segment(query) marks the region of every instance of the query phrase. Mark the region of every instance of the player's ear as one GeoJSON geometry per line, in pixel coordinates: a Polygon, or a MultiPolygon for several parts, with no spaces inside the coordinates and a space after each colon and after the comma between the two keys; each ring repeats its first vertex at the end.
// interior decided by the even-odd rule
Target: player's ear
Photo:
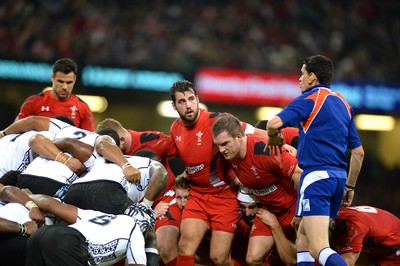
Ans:
{"type": "Polygon", "coordinates": [[[171,103],[174,110],[177,110],[174,102],[172,101],[171,103]]]}

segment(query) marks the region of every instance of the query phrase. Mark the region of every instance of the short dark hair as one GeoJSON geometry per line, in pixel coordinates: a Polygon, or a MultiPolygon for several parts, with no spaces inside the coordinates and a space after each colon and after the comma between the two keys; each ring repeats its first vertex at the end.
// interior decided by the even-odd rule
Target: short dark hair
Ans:
{"type": "Polygon", "coordinates": [[[334,71],[334,66],[332,61],[328,58],[322,55],[315,55],[304,59],[303,63],[308,73],[314,73],[316,76],[320,84],[322,84],[328,86],[332,83],[333,79],[334,71]]]}
{"type": "Polygon", "coordinates": [[[118,134],[114,129],[108,128],[104,128],[96,132],[99,135],[107,135],[111,137],[115,142],[115,143],[119,148],[120,144],[120,139],[118,134]]]}
{"type": "Polygon", "coordinates": [[[174,187],[174,189],[178,188],[183,189],[188,189],[189,191],[190,187],[189,179],[184,177],[181,175],[179,175],[179,176],[175,178],[174,187]]]}
{"type": "Polygon", "coordinates": [[[145,157],[148,158],[152,160],[159,161],[159,158],[157,154],[151,150],[147,149],[141,149],[137,151],[134,153],[134,157],[135,156],[145,157]]]}
{"type": "Polygon", "coordinates": [[[12,186],[16,186],[18,181],[18,178],[21,173],[21,171],[13,170],[11,170],[7,172],[0,178],[0,183],[4,185],[5,186],[9,185],[12,186]]]}
{"type": "Polygon", "coordinates": [[[65,74],[72,72],[76,75],[77,75],[78,69],[77,64],[72,59],[68,58],[64,58],[56,61],[53,66],[53,74],[55,74],[57,72],[61,72],[65,74]]]}
{"type": "Polygon", "coordinates": [[[217,136],[223,132],[227,132],[229,136],[234,137],[240,134],[240,135],[244,136],[245,134],[240,122],[237,118],[229,115],[224,115],[220,117],[214,122],[214,123],[212,127],[212,132],[213,136],[217,136]]]}
{"type": "Polygon", "coordinates": [[[63,115],[61,116],[56,116],[55,119],[57,119],[70,125],[75,126],[74,122],[67,116],[63,115]]]}
{"type": "Polygon", "coordinates": [[[187,80],[179,80],[172,85],[170,89],[170,97],[173,102],[176,102],[175,93],[179,92],[183,93],[189,91],[194,93],[194,95],[197,95],[197,92],[195,87],[193,83],[187,80]]]}

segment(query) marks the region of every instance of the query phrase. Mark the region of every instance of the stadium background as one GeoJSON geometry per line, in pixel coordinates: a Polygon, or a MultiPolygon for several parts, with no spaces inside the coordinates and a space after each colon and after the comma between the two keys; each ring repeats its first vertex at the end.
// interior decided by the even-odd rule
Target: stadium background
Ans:
{"type": "MultiPolygon", "coordinates": [[[[396,1],[296,1],[292,0],[280,1],[249,0],[245,1],[202,1],[198,0],[178,1],[115,1],[81,0],[63,1],[41,0],[4,0],[0,5],[0,60],[25,61],[53,64],[56,59],[70,57],[77,61],[80,69],[88,65],[142,70],[180,73],[186,79],[194,81],[196,71],[202,67],[213,67],[277,73],[298,74],[301,61],[304,57],[314,54],[323,54],[333,59],[335,66],[335,80],[358,83],[383,84],[400,88],[400,16],[400,2],[396,1]]],[[[359,131],[367,154],[357,187],[355,204],[371,205],[384,208],[400,216],[400,121],[400,106],[384,113],[396,117],[396,128],[389,132],[359,131]]],[[[114,89],[107,87],[84,86],[79,78],[73,93],[105,96],[108,101],[108,109],[102,113],[95,113],[96,123],[107,117],[112,117],[120,121],[125,127],[137,130],[153,129],[168,133],[173,118],[162,117],[154,110],[160,100],[169,100],[169,93],[143,89],[114,89]]],[[[15,78],[0,78],[0,125],[2,129],[14,120],[24,99],[51,85],[49,72],[47,81],[36,82],[15,78]]],[[[258,106],[251,105],[205,102],[210,110],[230,112],[245,121],[255,124],[257,120],[253,114],[258,106]]]]}

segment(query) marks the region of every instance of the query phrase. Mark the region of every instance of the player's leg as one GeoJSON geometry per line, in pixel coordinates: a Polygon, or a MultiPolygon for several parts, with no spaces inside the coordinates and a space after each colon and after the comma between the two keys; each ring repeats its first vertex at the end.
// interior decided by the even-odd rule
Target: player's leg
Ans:
{"type": "Polygon", "coordinates": [[[182,219],[181,226],[181,236],[179,242],[179,254],[178,258],[177,265],[194,265],[194,258],[196,251],[206,232],[210,229],[207,223],[201,219],[193,218],[182,219]]]}
{"type": "Polygon", "coordinates": [[[212,261],[214,265],[232,265],[231,254],[231,248],[234,237],[234,233],[222,231],[214,230],[216,231],[212,231],[210,246],[210,258],[212,261]]]}
{"type": "Polygon", "coordinates": [[[271,234],[270,236],[251,236],[249,239],[248,249],[247,250],[246,261],[248,265],[264,265],[264,261],[266,256],[270,251],[274,245],[274,240],[271,234]]]}
{"type": "MultiPolygon", "coordinates": [[[[308,241],[310,254],[323,265],[348,265],[340,255],[330,248],[328,230],[330,217],[335,218],[339,210],[343,194],[346,175],[345,171],[317,171],[307,174],[301,184],[299,195],[298,210],[297,214],[303,216],[300,225],[298,237],[302,238],[303,232],[308,241]]],[[[298,253],[302,255],[307,255],[306,251],[301,249],[306,244],[302,244],[303,239],[299,239],[298,253]]],[[[298,266],[302,262],[298,256],[298,266]]]]}
{"type": "Polygon", "coordinates": [[[179,239],[179,228],[175,226],[167,225],[164,226],[158,227],[156,231],[157,239],[157,247],[161,258],[163,262],[167,265],[167,263],[168,263],[176,258],[178,254],[178,246],[177,246],[179,239]]]}

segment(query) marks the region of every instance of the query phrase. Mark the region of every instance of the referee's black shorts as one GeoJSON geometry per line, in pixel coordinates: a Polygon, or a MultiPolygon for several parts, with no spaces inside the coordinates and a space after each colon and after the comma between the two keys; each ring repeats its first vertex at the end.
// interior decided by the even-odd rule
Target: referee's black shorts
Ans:
{"type": "Polygon", "coordinates": [[[64,198],[64,202],[78,207],[82,209],[87,209],[99,211],[110,214],[123,214],[127,207],[133,204],[133,200],[129,199],[123,187],[119,183],[106,180],[99,180],[90,182],[72,184],[66,193],[64,198]]]}
{"type": "Polygon", "coordinates": [[[45,226],[39,229],[33,234],[29,238],[27,243],[26,264],[32,266],[44,265],[75,266],[88,265],[89,254],[86,239],[79,231],[74,228],[63,225],[54,225],[50,226],[45,226]]]}

